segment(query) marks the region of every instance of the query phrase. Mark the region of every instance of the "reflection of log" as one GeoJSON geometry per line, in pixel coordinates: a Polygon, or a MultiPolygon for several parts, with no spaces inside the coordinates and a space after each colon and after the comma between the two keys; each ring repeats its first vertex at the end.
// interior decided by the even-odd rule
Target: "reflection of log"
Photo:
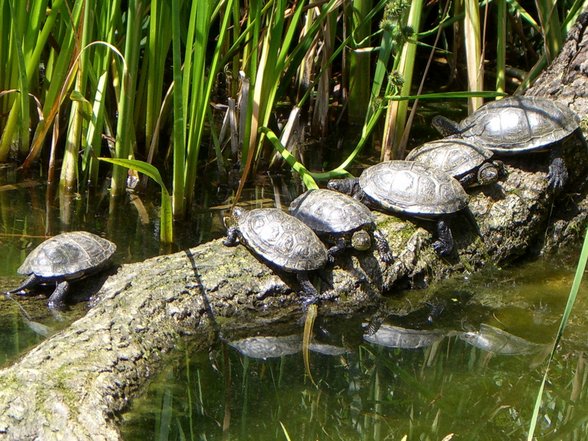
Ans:
{"type": "MultiPolygon", "coordinates": [[[[164,357],[183,336],[193,336],[203,348],[212,341],[218,330],[251,328],[297,319],[300,313],[293,277],[276,273],[250,255],[243,247],[224,248],[219,240],[187,251],[124,266],[108,280],[101,291],[101,301],[83,318],[38,346],[13,366],[0,372],[0,439],[64,439],[113,440],[119,438],[115,417],[157,371],[164,357]]],[[[385,287],[391,288],[406,283],[415,285],[453,273],[474,270],[488,264],[503,264],[519,257],[578,242],[586,223],[587,208],[586,160],[583,146],[569,148],[571,179],[566,190],[557,199],[547,193],[547,156],[536,155],[509,161],[509,178],[494,187],[473,191],[470,206],[484,241],[478,237],[463,216],[454,218],[453,227],[458,255],[448,261],[439,260],[430,247],[431,237],[429,231],[412,222],[382,215],[378,225],[388,236],[397,259],[390,267],[383,266],[371,253],[349,254],[341,258],[336,269],[324,271],[323,292],[333,297],[319,308],[319,315],[345,315],[374,304],[385,287]]],[[[561,88],[548,87],[549,93],[562,94],[569,100],[567,85],[574,83],[574,93],[587,90],[588,43],[572,40],[567,43],[562,55],[565,65],[561,88]]],[[[572,106],[585,119],[588,112],[587,96],[575,96],[572,106]]],[[[586,16],[572,35],[587,40],[586,16]]],[[[556,63],[551,72],[562,72],[556,63]]],[[[536,93],[548,93],[537,86],[536,93]]],[[[547,84],[544,78],[538,84],[547,84]]]]}

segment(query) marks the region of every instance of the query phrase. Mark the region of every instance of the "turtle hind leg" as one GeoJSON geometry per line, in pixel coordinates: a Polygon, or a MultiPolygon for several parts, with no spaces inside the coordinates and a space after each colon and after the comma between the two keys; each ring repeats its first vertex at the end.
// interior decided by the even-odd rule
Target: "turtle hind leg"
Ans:
{"type": "Polygon", "coordinates": [[[58,309],[62,308],[65,304],[64,299],[67,294],[69,287],[69,283],[67,280],[63,280],[63,281],[59,283],[54,291],[49,298],[48,307],[52,309],[58,309]]]}
{"type": "Polygon", "coordinates": [[[437,223],[437,240],[433,243],[433,247],[437,254],[444,257],[449,255],[453,250],[454,246],[454,242],[450,227],[448,221],[441,218],[437,223]]]}
{"type": "Polygon", "coordinates": [[[26,280],[22,282],[20,286],[12,290],[8,291],[7,290],[7,294],[20,293],[25,290],[33,287],[39,284],[40,280],[33,272],[26,280]]]}
{"type": "Polygon", "coordinates": [[[376,229],[373,233],[374,238],[376,247],[382,260],[383,261],[388,264],[393,262],[393,255],[390,248],[389,244],[384,234],[380,230],[376,229]]]}
{"type": "Polygon", "coordinates": [[[564,160],[561,154],[561,147],[553,147],[551,151],[550,158],[550,162],[548,176],[548,185],[551,190],[556,193],[560,192],[565,185],[568,179],[568,171],[564,160]]]}

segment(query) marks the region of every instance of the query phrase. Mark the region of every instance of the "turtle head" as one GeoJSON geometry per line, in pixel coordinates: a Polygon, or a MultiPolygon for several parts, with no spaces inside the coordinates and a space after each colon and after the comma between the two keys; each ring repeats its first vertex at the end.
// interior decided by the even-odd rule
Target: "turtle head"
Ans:
{"type": "Polygon", "coordinates": [[[363,230],[358,230],[352,235],[351,242],[352,247],[356,250],[361,251],[365,251],[371,249],[371,236],[367,231],[363,230]]]}
{"type": "Polygon", "coordinates": [[[491,162],[487,162],[481,165],[478,170],[477,175],[477,179],[478,185],[488,185],[496,182],[506,176],[506,171],[504,165],[501,161],[493,161],[491,162]]]}
{"type": "Polygon", "coordinates": [[[234,206],[231,211],[231,217],[236,221],[240,220],[244,215],[247,211],[245,208],[237,206],[234,206]]]}
{"type": "Polygon", "coordinates": [[[239,221],[247,211],[244,207],[235,206],[230,210],[230,215],[226,216],[223,217],[223,222],[226,228],[228,228],[239,222],[239,221]]]}
{"type": "Polygon", "coordinates": [[[360,192],[359,182],[358,178],[347,178],[345,179],[333,179],[328,182],[327,187],[328,189],[332,190],[349,195],[353,196],[360,192]]]}
{"type": "Polygon", "coordinates": [[[459,127],[458,123],[448,118],[441,115],[437,115],[432,118],[431,125],[443,136],[449,136],[454,135],[460,133],[459,127]]]}

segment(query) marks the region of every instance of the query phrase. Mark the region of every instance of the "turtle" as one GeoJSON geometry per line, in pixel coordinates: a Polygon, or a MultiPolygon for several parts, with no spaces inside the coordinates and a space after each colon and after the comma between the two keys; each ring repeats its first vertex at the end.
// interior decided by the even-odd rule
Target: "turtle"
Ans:
{"type": "Polygon", "coordinates": [[[327,188],[351,195],[370,206],[385,212],[436,221],[437,233],[437,239],[433,242],[433,247],[440,256],[446,256],[452,253],[454,245],[452,234],[449,225],[451,215],[466,209],[468,205],[468,195],[457,180],[442,170],[429,168],[412,161],[398,160],[392,160],[379,163],[366,168],[361,174],[359,178],[335,179],[328,182],[327,188]]]}
{"type": "Polygon", "coordinates": [[[74,231],[59,234],[46,240],[38,245],[25,259],[17,271],[20,274],[29,276],[20,286],[8,292],[13,293],[25,290],[29,290],[41,284],[55,284],[56,288],[50,296],[48,302],[49,308],[62,308],[71,282],[101,271],[111,264],[112,257],[116,250],[116,245],[112,242],[99,236],[86,231],[74,231]]]}
{"type": "Polygon", "coordinates": [[[494,155],[492,151],[460,139],[450,138],[444,138],[425,143],[411,150],[405,159],[409,161],[414,161],[431,168],[438,168],[448,173],[458,180],[463,187],[468,187],[493,184],[506,174],[503,162],[491,160],[494,155]]]}
{"type": "Polygon", "coordinates": [[[325,246],[311,228],[298,219],[277,208],[259,208],[248,210],[242,207],[236,206],[231,210],[231,219],[233,223],[227,230],[227,236],[223,243],[227,246],[234,246],[241,243],[254,253],[273,266],[284,271],[296,274],[302,293],[305,306],[314,303],[318,300],[318,293],[316,289],[308,279],[308,272],[322,268],[326,265],[328,258],[327,250],[325,246]]]}
{"type": "Polygon", "coordinates": [[[376,228],[375,219],[371,211],[363,204],[350,196],[328,189],[311,189],[302,194],[292,201],[289,208],[290,214],[304,222],[321,238],[332,245],[328,250],[330,261],[348,246],[360,251],[368,250],[371,246],[373,237],[382,260],[386,263],[391,263],[393,259],[389,245],[383,233],[376,228]]]}
{"type": "Polygon", "coordinates": [[[550,151],[550,163],[548,176],[549,188],[555,191],[561,190],[567,181],[568,174],[564,159],[561,154],[561,142],[579,129],[579,117],[564,104],[547,98],[515,96],[487,103],[462,121],[457,123],[439,115],[433,118],[432,125],[444,136],[454,136],[488,149],[499,155],[516,155],[529,152],[550,151]]]}

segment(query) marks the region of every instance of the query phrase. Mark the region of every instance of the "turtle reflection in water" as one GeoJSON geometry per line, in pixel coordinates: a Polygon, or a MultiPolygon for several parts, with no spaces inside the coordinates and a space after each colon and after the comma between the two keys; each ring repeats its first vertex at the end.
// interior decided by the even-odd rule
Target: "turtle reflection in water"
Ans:
{"type": "Polygon", "coordinates": [[[459,338],[473,346],[488,352],[504,355],[528,355],[537,354],[548,349],[550,345],[534,343],[495,327],[487,324],[481,324],[479,331],[471,331],[463,332],[458,334],[459,338]]]}
{"type": "MultiPolygon", "coordinates": [[[[297,353],[302,350],[302,337],[298,334],[293,335],[279,336],[263,336],[247,337],[242,339],[231,341],[228,344],[242,354],[251,358],[262,359],[274,358],[297,353]]],[[[342,355],[349,351],[345,348],[333,345],[316,342],[309,343],[309,350],[326,355],[335,356],[342,355]]]]}
{"type": "MultiPolygon", "coordinates": [[[[388,324],[381,324],[376,332],[364,334],[363,338],[368,342],[382,346],[391,348],[414,349],[430,346],[437,342],[441,341],[445,336],[444,332],[437,330],[423,330],[404,328],[388,324]]],[[[365,324],[367,328],[369,325],[365,324]]]]}
{"type": "Polygon", "coordinates": [[[49,298],[48,304],[49,308],[58,308],[62,307],[69,288],[70,281],[77,280],[105,269],[111,263],[111,259],[116,249],[115,244],[94,234],[83,231],[78,231],[59,234],[41,243],[28,255],[17,271],[20,274],[29,276],[20,286],[8,292],[15,293],[24,290],[29,290],[39,285],[55,284],[56,288],[49,298]]]}
{"type": "Polygon", "coordinates": [[[233,207],[230,221],[234,222],[227,230],[227,237],[223,243],[227,246],[234,246],[241,243],[254,253],[277,268],[287,272],[296,274],[303,294],[305,305],[315,303],[318,299],[318,293],[316,289],[308,279],[308,272],[319,269],[325,266],[327,262],[327,249],[314,232],[301,221],[278,209],[272,208],[263,208],[248,210],[241,207],[233,207]]]}

